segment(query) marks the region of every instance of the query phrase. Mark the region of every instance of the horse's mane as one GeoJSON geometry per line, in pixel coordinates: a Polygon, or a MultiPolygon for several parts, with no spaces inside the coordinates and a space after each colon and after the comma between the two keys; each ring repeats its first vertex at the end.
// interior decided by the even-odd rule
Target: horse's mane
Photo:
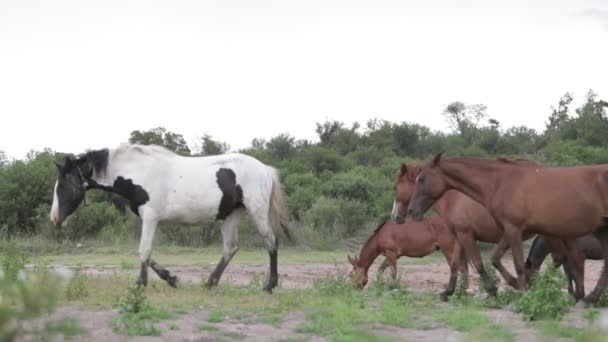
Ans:
{"type": "Polygon", "coordinates": [[[365,247],[379,232],[386,223],[387,222],[391,219],[387,218],[378,225],[377,228],[375,228],[372,234],[367,240],[364,244],[363,246],[365,249],[365,247]]]}
{"type": "Polygon", "coordinates": [[[500,156],[502,157],[497,157],[496,160],[502,163],[516,165],[541,165],[535,161],[523,158],[514,158],[504,157],[500,156]]]}

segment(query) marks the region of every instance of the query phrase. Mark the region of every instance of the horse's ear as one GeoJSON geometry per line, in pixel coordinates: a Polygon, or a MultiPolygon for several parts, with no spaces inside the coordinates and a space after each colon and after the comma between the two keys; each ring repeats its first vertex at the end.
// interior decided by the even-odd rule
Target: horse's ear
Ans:
{"type": "Polygon", "coordinates": [[[443,153],[444,152],[439,152],[441,153],[436,154],[432,161],[432,166],[437,166],[440,161],[442,157],[443,153]]]}
{"type": "Polygon", "coordinates": [[[406,174],[408,170],[407,165],[404,163],[402,163],[400,169],[400,175],[398,176],[402,176],[406,174]]]}

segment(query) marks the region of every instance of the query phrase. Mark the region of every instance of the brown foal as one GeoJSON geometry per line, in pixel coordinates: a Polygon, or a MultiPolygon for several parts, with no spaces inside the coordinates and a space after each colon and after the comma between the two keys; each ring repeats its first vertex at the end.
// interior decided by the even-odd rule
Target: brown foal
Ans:
{"type": "MultiPolygon", "coordinates": [[[[558,238],[563,241],[575,270],[576,282],[575,299],[583,298],[584,260],[575,243],[577,237],[593,232],[601,242],[604,261],[604,270],[594,290],[583,300],[588,303],[596,302],[608,282],[607,268],[608,264],[608,232],[606,218],[608,214],[608,165],[554,168],[544,167],[522,167],[508,162],[476,158],[442,158],[439,153],[429,162],[423,165],[417,177],[414,193],[408,208],[408,213],[416,220],[421,220],[425,212],[450,189],[458,190],[487,208],[497,223],[503,228],[504,234],[501,242],[510,246],[517,275],[517,287],[523,291],[526,283],[524,269],[522,238],[523,234],[528,231],[558,238]]],[[[403,217],[401,210],[397,215],[403,217]]]]}
{"type": "Polygon", "coordinates": [[[387,220],[378,227],[364,245],[358,257],[347,257],[353,268],[351,273],[358,287],[363,288],[368,280],[368,272],[375,259],[382,254],[387,258],[380,268],[380,272],[390,265],[393,279],[397,277],[397,259],[403,256],[420,258],[428,255],[439,249],[444,253],[450,269],[450,278],[447,287],[441,294],[441,299],[446,300],[452,295],[455,289],[458,271],[461,264],[460,259],[453,257],[460,254],[460,246],[443,219],[439,217],[429,217],[419,222],[413,221],[403,224],[398,224],[391,220],[387,220]]]}

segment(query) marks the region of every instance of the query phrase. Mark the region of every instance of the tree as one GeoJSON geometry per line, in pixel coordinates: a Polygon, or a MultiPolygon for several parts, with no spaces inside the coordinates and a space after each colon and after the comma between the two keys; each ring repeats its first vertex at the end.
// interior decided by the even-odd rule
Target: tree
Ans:
{"type": "Polygon", "coordinates": [[[571,93],[567,93],[559,100],[557,108],[553,107],[551,108],[552,112],[546,124],[546,128],[548,132],[553,132],[563,130],[570,121],[569,112],[569,107],[573,99],[572,95],[571,93]]]}
{"type": "Polygon", "coordinates": [[[319,137],[322,144],[327,144],[331,142],[333,137],[337,134],[336,133],[345,125],[341,122],[337,121],[326,121],[322,123],[316,123],[316,127],[315,131],[319,137]]]}
{"type": "Polygon", "coordinates": [[[295,138],[288,134],[284,133],[272,138],[266,145],[266,147],[273,158],[281,160],[287,159],[293,156],[296,151],[295,138]]]}
{"type": "Polygon", "coordinates": [[[458,101],[450,104],[444,109],[443,114],[453,131],[461,136],[469,143],[473,142],[477,138],[478,134],[479,122],[486,118],[487,118],[487,108],[484,104],[467,105],[458,101]]]}
{"type": "Polygon", "coordinates": [[[5,152],[0,150],[0,169],[7,167],[9,165],[9,161],[5,153],[5,152]]]}
{"type": "Polygon", "coordinates": [[[184,138],[181,134],[174,133],[165,129],[164,127],[159,127],[146,131],[142,131],[136,130],[131,132],[129,142],[133,144],[151,145],[151,144],[163,146],[170,150],[182,155],[190,155],[190,150],[184,138]]]}
{"type": "Polygon", "coordinates": [[[217,141],[212,138],[209,134],[205,134],[200,138],[200,142],[197,145],[195,149],[195,155],[207,156],[218,155],[223,154],[229,151],[230,147],[226,142],[217,141]]]}

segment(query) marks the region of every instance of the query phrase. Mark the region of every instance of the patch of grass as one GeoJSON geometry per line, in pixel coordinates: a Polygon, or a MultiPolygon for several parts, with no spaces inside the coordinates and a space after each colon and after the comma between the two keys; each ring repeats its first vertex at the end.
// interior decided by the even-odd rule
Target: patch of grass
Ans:
{"type": "Polygon", "coordinates": [[[566,283],[564,276],[551,265],[544,271],[535,275],[532,282],[532,286],[522,295],[515,305],[516,311],[522,314],[525,320],[530,321],[544,319],[560,319],[569,310],[570,306],[574,303],[573,299],[562,291],[566,283]]]}
{"type": "Polygon", "coordinates": [[[66,289],[66,300],[71,301],[78,300],[88,296],[89,293],[87,288],[88,280],[87,276],[81,273],[81,269],[82,268],[78,267],[75,272],[73,276],[68,283],[66,289]]]}
{"type": "Polygon", "coordinates": [[[119,269],[124,270],[131,270],[136,268],[136,267],[135,263],[127,261],[128,260],[122,259],[120,260],[119,269]]]}
{"type": "Polygon", "coordinates": [[[596,327],[591,327],[586,329],[574,340],[577,342],[605,342],[606,340],[606,336],[607,332],[606,331],[596,327]]]}
{"type": "Polygon", "coordinates": [[[46,333],[57,334],[62,335],[66,337],[71,337],[85,334],[85,332],[80,326],[79,322],[72,318],[67,318],[62,320],[54,322],[50,322],[46,324],[46,333]]]}
{"type": "Polygon", "coordinates": [[[151,305],[148,301],[145,295],[145,289],[140,286],[133,286],[128,289],[128,293],[124,298],[120,298],[116,305],[120,311],[119,315],[112,320],[112,326],[114,331],[128,336],[158,336],[162,333],[154,324],[161,320],[173,318],[172,314],[165,310],[151,305]]]}
{"type": "Polygon", "coordinates": [[[226,337],[230,339],[232,341],[245,339],[244,338],[247,336],[239,332],[225,331],[227,332],[222,332],[221,335],[226,337]]]}
{"type": "Polygon", "coordinates": [[[560,324],[560,322],[554,321],[542,321],[535,324],[535,325],[542,335],[549,337],[577,338],[583,333],[583,329],[572,326],[560,324]]]}
{"type": "Polygon", "coordinates": [[[473,308],[467,307],[459,307],[446,309],[435,313],[434,317],[440,321],[457,330],[465,333],[466,340],[483,341],[489,340],[496,341],[511,341],[515,339],[513,333],[503,327],[491,322],[487,316],[473,308]]]}
{"type": "Polygon", "coordinates": [[[584,311],[583,317],[592,323],[592,322],[596,321],[600,314],[600,312],[598,309],[594,308],[591,308],[584,311]]]}
{"type": "Polygon", "coordinates": [[[222,322],[225,318],[225,313],[222,311],[214,311],[210,313],[208,318],[208,322],[215,323],[217,323],[222,322]]]}
{"type": "Polygon", "coordinates": [[[217,331],[219,330],[216,326],[205,324],[203,324],[198,327],[200,331],[217,331]]]}
{"type": "Polygon", "coordinates": [[[169,330],[176,331],[174,330],[179,330],[179,326],[178,326],[175,324],[171,324],[168,326],[169,330]]]}

